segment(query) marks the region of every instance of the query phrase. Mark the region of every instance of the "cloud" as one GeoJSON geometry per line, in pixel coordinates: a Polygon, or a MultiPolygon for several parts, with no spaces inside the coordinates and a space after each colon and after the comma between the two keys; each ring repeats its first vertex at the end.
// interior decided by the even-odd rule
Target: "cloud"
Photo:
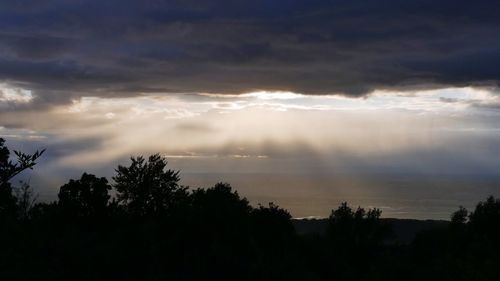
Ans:
{"type": "Polygon", "coordinates": [[[10,86],[4,84],[0,84],[0,106],[2,103],[13,104],[23,104],[31,102],[33,98],[31,91],[20,88],[16,88],[8,87],[10,86]]]}
{"type": "Polygon", "coordinates": [[[18,58],[23,58],[31,60],[47,60],[53,58],[63,58],[65,52],[71,48],[72,40],[67,38],[62,38],[47,36],[40,36],[12,35],[0,33],[0,40],[7,53],[18,58]]]}
{"type": "Polygon", "coordinates": [[[464,0],[373,1],[364,0],[360,1],[233,1],[219,0],[207,2],[166,0],[162,1],[72,1],[48,0],[5,3],[0,4],[0,54],[0,80],[22,83],[39,96],[36,105],[51,103],[67,103],[82,96],[135,96],[146,93],[199,93],[236,94],[260,90],[288,91],[306,94],[342,94],[350,96],[361,96],[376,90],[424,89],[441,87],[498,86],[500,54],[498,32],[500,28],[500,4],[493,1],[480,0],[473,3],[464,0]]]}
{"type": "MultiPolygon", "coordinates": [[[[160,152],[180,158],[202,158],[208,155],[229,158],[257,158],[264,155],[272,159],[296,159],[309,158],[315,154],[331,155],[332,151],[354,155],[362,155],[366,158],[421,149],[440,147],[448,140],[454,140],[457,134],[491,136],[495,134],[500,113],[496,108],[500,102],[500,98],[493,92],[471,88],[421,91],[409,93],[396,93],[384,91],[377,91],[365,99],[355,99],[339,96],[316,96],[288,93],[258,92],[241,95],[201,95],[199,99],[190,95],[150,95],[132,98],[118,98],[86,97],[75,100],[69,105],[59,105],[46,110],[19,109],[15,111],[1,111],[0,116],[4,128],[2,135],[28,139],[34,136],[45,136],[45,142],[54,146],[63,143],[75,144],[75,150],[63,149],[67,153],[59,157],[63,162],[69,159],[73,165],[109,162],[131,154],[160,152]]],[[[4,91],[20,94],[23,89],[4,87],[4,91]]],[[[9,102],[0,101],[0,105],[9,106],[9,102]]]]}

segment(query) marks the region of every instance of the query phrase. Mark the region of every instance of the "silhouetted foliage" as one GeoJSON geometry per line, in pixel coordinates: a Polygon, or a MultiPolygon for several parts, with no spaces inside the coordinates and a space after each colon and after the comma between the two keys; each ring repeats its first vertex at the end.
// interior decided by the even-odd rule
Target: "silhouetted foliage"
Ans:
{"type": "Polygon", "coordinates": [[[38,196],[34,195],[32,187],[30,186],[28,182],[20,182],[21,186],[15,190],[17,201],[17,206],[18,218],[22,220],[26,220],[30,218],[31,212],[36,202],[38,196]]]}
{"type": "Polygon", "coordinates": [[[3,174],[1,206],[5,215],[8,209],[11,216],[0,224],[0,280],[266,280],[419,280],[499,280],[500,248],[500,201],[492,197],[478,203],[472,213],[461,207],[451,215],[451,222],[419,233],[415,240],[406,244],[393,241],[388,221],[381,218],[381,211],[377,209],[351,208],[346,202],[333,210],[328,219],[315,221],[324,223],[324,233],[297,233],[290,213],[274,204],[253,206],[227,183],[218,183],[208,188],[189,189],[179,185],[179,172],[167,169],[167,160],[156,153],[148,158],[136,157],[129,166],[119,166],[111,186],[106,179],[85,173],[78,179],[72,180],[60,187],[58,201],[50,203],[35,203],[36,197],[29,184],[23,183],[13,196],[8,176],[33,166],[40,153],[34,156],[24,156],[16,163],[9,162],[9,152],[1,140],[0,149],[1,170],[3,174]],[[112,186],[116,194],[113,198],[112,186]]]}
{"type": "Polygon", "coordinates": [[[111,188],[106,178],[99,178],[91,174],[84,173],[79,180],[75,180],[71,179],[67,184],[61,186],[58,196],[59,200],[58,203],[63,213],[68,216],[75,217],[102,217],[107,215],[107,209],[110,196],[108,193],[111,188]]]}
{"type": "Polygon", "coordinates": [[[116,189],[118,202],[124,205],[128,211],[132,214],[140,216],[158,214],[166,211],[175,204],[182,198],[185,197],[186,192],[185,188],[179,187],[179,172],[174,170],[166,169],[167,164],[167,160],[158,154],[150,156],[147,160],[141,156],[131,158],[132,163],[127,167],[121,165],[116,169],[117,175],[112,179],[115,181],[114,188],[116,189]]]}
{"type": "Polygon", "coordinates": [[[373,259],[380,254],[384,240],[388,237],[389,229],[387,225],[380,219],[381,211],[377,209],[370,209],[367,211],[359,206],[355,212],[345,201],[336,209],[332,211],[328,221],[327,232],[328,244],[333,255],[328,258],[335,262],[337,267],[332,267],[330,274],[334,274],[339,276],[344,280],[357,280],[361,279],[368,274],[373,264],[373,259]]]}
{"type": "Polygon", "coordinates": [[[214,186],[206,189],[197,189],[192,192],[191,197],[192,210],[196,216],[209,220],[211,224],[223,223],[225,221],[229,221],[233,223],[238,223],[242,220],[248,220],[248,217],[251,210],[248,200],[239,196],[237,192],[233,191],[231,186],[226,183],[218,183],[214,186]]]}
{"type": "Polygon", "coordinates": [[[381,211],[378,209],[371,209],[367,211],[359,206],[354,212],[344,201],[340,207],[335,210],[333,210],[329,218],[329,222],[327,230],[327,234],[337,247],[353,247],[351,246],[370,248],[377,247],[381,245],[388,232],[387,226],[380,220],[381,211]]]}
{"type": "Polygon", "coordinates": [[[477,204],[475,210],[470,214],[469,219],[469,224],[471,228],[475,231],[482,233],[489,238],[498,239],[500,236],[500,200],[490,196],[485,202],[481,202],[477,204]]]}
{"type": "Polygon", "coordinates": [[[454,226],[464,226],[468,219],[468,211],[464,207],[460,206],[458,210],[453,213],[451,217],[451,224],[454,226]]]}
{"type": "Polygon", "coordinates": [[[258,232],[257,234],[264,240],[269,240],[268,243],[276,243],[278,244],[284,240],[282,239],[288,239],[293,236],[294,236],[295,230],[291,220],[292,218],[290,214],[287,210],[281,208],[273,203],[269,203],[268,208],[261,205],[257,208],[253,209],[251,213],[253,224],[258,232]]]}
{"type": "Polygon", "coordinates": [[[452,215],[452,220],[448,229],[430,231],[419,235],[414,243],[409,263],[421,269],[414,273],[414,280],[498,280],[499,273],[497,265],[500,264],[500,241],[499,237],[500,221],[500,200],[489,197],[486,201],[478,203],[474,211],[469,214],[465,208],[461,207],[452,215]]]}
{"type": "Polygon", "coordinates": [[[36,165],[36,161],[44,152],[44,150],[38,151],[31,155],[18,151],[14,151],[18,162],[12,162],[10,159],[10,151],[5,145],[5,140],[0,137],[0,219],[3,217],[16,215],[16,198],[13,193],[12,187],[9,181],[18,174],[27,169],[31,169],[36,165]]]}
{"type": "Polygon", "coordinates": [[[27,169],[32,169],[36,164],[36,160],[43,154],[45,150],[37,151],[33,154],[26,154],[22,152],[18,151],[13,151],[17,158],[17,162],[13,162],[9,160],[10,152],[6,146],[4,145],[5,141],[4,139],[0,138],[0,187],[6,183],[15,176],[23,171],[27,169]]]}

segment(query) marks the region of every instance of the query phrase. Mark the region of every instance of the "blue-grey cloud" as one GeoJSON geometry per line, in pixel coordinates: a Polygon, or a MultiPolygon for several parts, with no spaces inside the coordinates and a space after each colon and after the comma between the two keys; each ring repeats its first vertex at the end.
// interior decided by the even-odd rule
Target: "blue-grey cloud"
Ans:
{"type": "Polygon", "coordinates": [[[140,92],[200,92],[239,93],[258,89],[295,91],[310,94],[342,93],[348,95],[363,95],[375,89],[415,87],[423,88],[453,86],[478,85],[497,86],[499,76],[497,65],[500,60],[500,17],[500,4],[494,1],[432,1],[428,0],[408,1],[340,1],[177,1],[173,0],[139,1],[46,0],[42,1],[4,1],[0,6],[0,79],[24,84],[41,93],[39,99],[49,102],[64,102],[75,96],[134,95],[140,92]]]}

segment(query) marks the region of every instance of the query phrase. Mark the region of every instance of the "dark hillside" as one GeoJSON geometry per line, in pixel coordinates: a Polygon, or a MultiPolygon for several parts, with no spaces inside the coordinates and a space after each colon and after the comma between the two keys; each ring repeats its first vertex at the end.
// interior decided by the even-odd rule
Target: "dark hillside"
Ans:
{"type": "MultiPolygon", "coordinates": [[[[424,220],[406,219],[386,218],[382,218],[381,221],[388,223],[393,233],[393,237],[395,242],[407,244],[412,242],[419,232],[437,229],[444,229],[449,225],[449,221],[437,220],[424,220]]],[[[315,234],[325,235],[327,229],[328,219],[293,219],[293,224],[298,234],[302,235],[315,234]]]]}

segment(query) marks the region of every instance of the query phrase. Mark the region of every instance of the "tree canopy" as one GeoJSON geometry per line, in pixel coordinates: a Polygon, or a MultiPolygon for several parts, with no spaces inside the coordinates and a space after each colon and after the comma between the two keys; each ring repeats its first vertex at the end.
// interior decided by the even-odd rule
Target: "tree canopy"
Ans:
{"type": "Polygon", "coordinates": [[[473,211],[460,207],[442,227],[420,231],[414,240],[405,244],[394,240],[390,225],[379,209],[352,208],[346,201],[331,211],[329,218],[318,220],[327,231],[301,234],[296,231],[297,222],[288,211],[273,203],[254,206],[227,183],[220,182],[207,188],[188,188],[180,185],[179,171],[167,169],[167,160],[159,154],[132,157],[130,165],[118,167],[111,183],[106,178],[84,173],[77,179],[72,179],[60,187],[57,201],[34,203],[33,193],[26,182],[14,194],[9,180],[24,170],[32,168],[43,151],[30,155],[17,152],[17,162],[10,160],[10,152],[0,139],[0,161],[2,177],[0,208],[2,215],[0,222],[0,280],[7,280],[270,280],[351,280],[359,281],[396,280],[483,281],[498,280],[498,265],[500,261],[500,200],[491,196],[476,205],[473,211]]]}
{"type": "Polygon", "coordinates": [[[60,190],[58,196],[59,200],[58,203],[67,215],[79,217],[88,217],[105,216],[107,211],[108,203],[110,197],[109,192],[112,188],[108,183],[107,179],[103,177],[99,178],[91,174],[83,173],[80,179],[76,180],[71,179],[69,182],[60,187],[60,190]]]}
{"type": "Polygon", "coordinates": [[[179,171],[175,171],[170,169],[165,169],[168,163],[166,159],[159,154],[155,154],[148,157],[147,159],[141,156],[131,158],[131,164],[128,166],[119,166],[116,170],[117,174],[113,178],[115,184],[113,185],[116,190],[118,202],[124,205],[130,213],[140,216],[158,214],[166,211],[176,203],[176,200],[185,195],[185,189],[179,186],[179,171]]]}

